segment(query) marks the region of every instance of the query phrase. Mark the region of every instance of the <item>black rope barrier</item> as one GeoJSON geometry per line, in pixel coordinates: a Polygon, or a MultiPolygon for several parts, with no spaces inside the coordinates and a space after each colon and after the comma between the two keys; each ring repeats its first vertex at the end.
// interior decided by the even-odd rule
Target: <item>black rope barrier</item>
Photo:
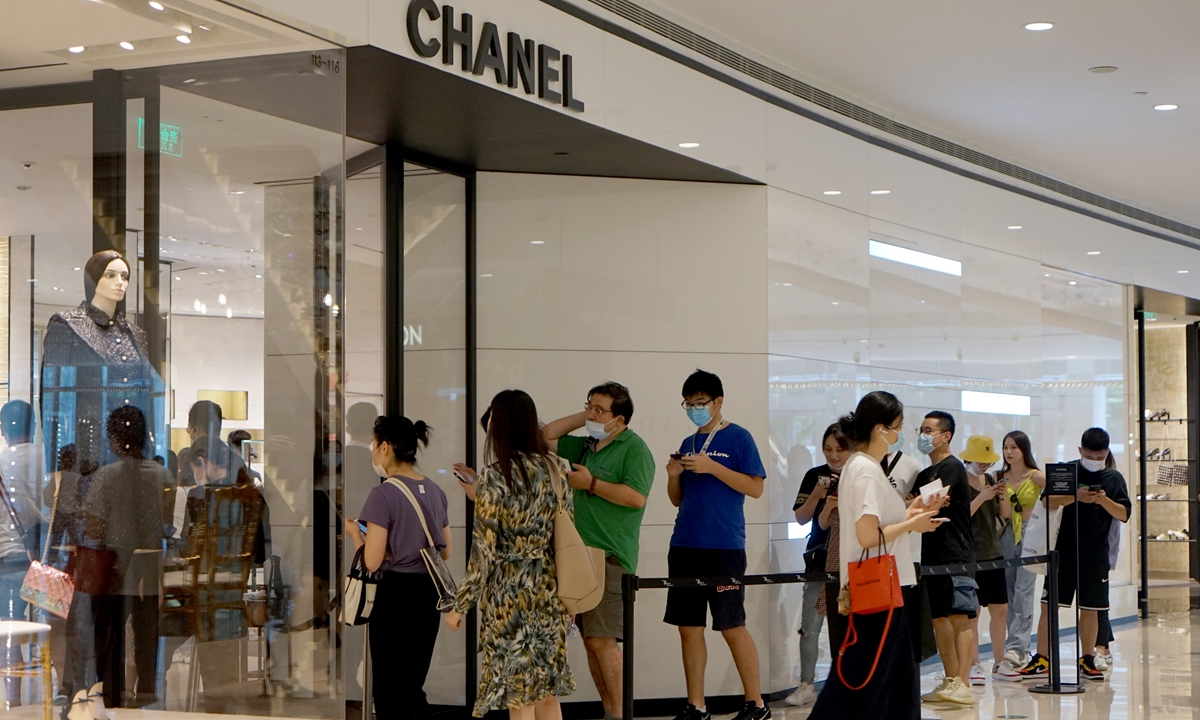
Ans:
{"type": "MultiPolygon", "coordinates": [[[[806,573],[780,573],[733,576],[657,578],[647,578],[626,574],[622,580],[624,627],[624,641],[622,691],[623,720],[634,720],[634,688],[635,658],[634,648],[636,595],[639,590],[680,588],[687,589],[723,586],[756,586],[821,582],[840,583],[839,575],[822,572],[806,573]]],[[[1049,607],[1058,608],[1057,553],[1052,552],[1044,555],[961,564],[921,566],[920,573],[922,577],[972,574],[976,571],[1044,564],[1048,564],[1047,581],[1049,607]]],[[[1057,613],[1050,613],[1048,630],[1050,653],[1049,684],[1044,692],[1064,692],[1059,664],[1057,613]]]]}

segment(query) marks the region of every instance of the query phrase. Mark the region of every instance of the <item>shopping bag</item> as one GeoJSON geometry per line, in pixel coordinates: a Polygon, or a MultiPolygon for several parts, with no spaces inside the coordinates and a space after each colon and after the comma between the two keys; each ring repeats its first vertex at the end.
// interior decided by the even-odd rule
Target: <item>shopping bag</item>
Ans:
{"type": "Polygon", "coordinates": [[[837,663],[838,677],[847,688],[854,691],[861,690],[871,681],[876,670],[890,630],[890,626],[895,609],[904,605],[895,556],[888,554],[882,531],[879,531],[879,551],[875,558],[869,558],[869,549],[864,549],[859,561],[848,563],[848,585],[851,610],[845,638],[839,652],[837,663]],[[844,676],[842,664],[847,650],[858,642],[858,637],[854,622],[855,615],[876,614],[885,610],[888,614],[871,669],[862,683],[856,686],[850,684],[844,676]]]}
{"type": "MultiPolygon", "coordinates": [[[[1061,523],[1063,508],[1058,508],[1050,511],[1041,500],[1034,504],[1034,508],[1028,520],[1023,523],[1022,557],[1033,557],[1046,555],[1048,551],[1047,533],[1049,529],[1049,547],[1053,547],[1056,543],[1061,523]]],[[[1033,572],[1043,575],[1047,572],[1047,564],[1027,566],[1033,572]]]]}

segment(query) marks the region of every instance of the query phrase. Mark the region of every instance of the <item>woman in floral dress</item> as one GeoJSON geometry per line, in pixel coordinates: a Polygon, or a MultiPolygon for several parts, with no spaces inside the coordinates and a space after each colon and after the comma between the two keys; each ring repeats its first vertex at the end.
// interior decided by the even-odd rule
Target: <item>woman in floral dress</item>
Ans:
{"type": "MultiPolygon", "coordinates": [[[[482,674],[473,715],[480,718],[490,710],[509,709],[512,720],[533,720],[536,705],[538,720],[561,718],[556,697],[572,693],[576,686],[567,661],[568,616],[558,597],[552,544],[554,515],[560,510],[551,473],[569,471],[564,462],[549,453],[538,427],[536,406],[528,394],[518,390],[505,390],[492,399],[486,452],[488,464],[477,478],[473,544],[465,580],[460,584],[454,609],[445,618],[452,631],[460,627],[463,614],[478,603],[481,611],[480,648],[483,656],[482,674]]],[[[565,510],[574,517],[569,492],[562,503],[565,510]]]]}

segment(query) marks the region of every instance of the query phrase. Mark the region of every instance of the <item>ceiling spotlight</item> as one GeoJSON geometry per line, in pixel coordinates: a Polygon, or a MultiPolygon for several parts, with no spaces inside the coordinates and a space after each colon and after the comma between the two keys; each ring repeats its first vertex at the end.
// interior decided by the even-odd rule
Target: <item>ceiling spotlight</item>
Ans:
{"type": "Polygon", "coordinates": [[[78,54],[83,52],[86,48],[83,46],[73,46],[69,48],[69,52],[73,54],[78,54]]]}
{"type": "Polygon", "coordinates": [[[546,241],[538,240],[534,240],[529,242],[531,243],[529,244],[538,245],[544,245],[546,241]]]}
{"type": "Polygon", "coordinates": [[[128,51],[134,50],[134,46],[131,42],[123,41],[119,43],[120,47],[128,51]]]}
{"type": "Polygon", "coordinates": [[[181,281],[183,279],[179,276],[175,276],[175,280],[177,281],[181,281]]]}
{"type": "Polygon", "coordinates": [[[1048,273],[1047,273],[1042,276],[1049,278],[1047,277],[1051,277],[1052,276],[1048,273]]]}
{"type": "Polygon", "coordinates": [[[1098,66],[1089,68],[1089,72],[1097,74],[1106,74],[1116,72],[1119,68],[1115,66],[1098,66]]]}
{"type": "Polygon", "coordinates": [[[1088,250],[1087,255],[1092,256],[1097,256],[1101,254],[1101,251],[1089,251],[1088,250]]]}
{"type": "Polygon", "coordinates": [[[873,190],[869,192],[872,195],[886,195],[892,192],[889,190],[873,190]]]}
{"type": "Polygon", "coordinates": [[[1011,225],[1006,227],[1009,230],[1019,230],[1023,229],[1023,226],[1019,225],[1011,225]]]}
{"type": "Polygon", "coordinates": [[[493,277],[493,274],[489,273],[485,273],[487,274],[481,274],[481,277],[484,278],[489,278],[493,277]]]}
{"type": "Polygon", "coordinates": [[[81,269],[80,267],[76,267],[75,266],[74,271],[80,271],[81,269]]]}
{"type": "Polygon", "coordinates": [[[189,36],[185,34],[182,34],[175,37],[177,41],[183,44],[190,44],[191,40],[189,36]]]}
{"type": "Polygon", "coordinates": [[[682,142],[684,143],[679,143],[679,147],[686,149],[699,148],[700,144],[696,142],[682,142]]]}
{"type": "Polygon", "coordinates": [[[263,276],[260,274],[256,274],[255,277],[257,279],[261,279],[263,276]]]}
{"type": "Polygon", "coordinates": [[[832,190],[830,191],[824,191],[823,195],[830,196],[837,196],[842,194],[841,191],[832,190]]]}
{"type": "Polygon", "coordinates": [[[1176,104],[1160,104],[1154,106],[1154,109],[1160,111],[1170,111],[1178,109],[1179,106],[1176,104]]]}
{"type": "Polygon", "coordinates": [[[183,84],[191,84],[195,82],[195,78],[188,78],[183,81],[183,84]]]}
{"type": "Polygon", "coordinates": [[[227,308],[226,313],[226,317],[230,319],[232,319],[233,315],[233,313],[232,309],[227,308]]]}
{"type": "Polygon", "coordinates": [[[1069,281],[1069,285],[1073,286],[1077,285],[1077,282],[1075,281],[1069,281]]]}
{"type": "Polygon", "coordinates": [[[223,306],[227,304],[227,298],[225,294],[221,293],[218,297],[219,304],[223,306]]]}
{"type": "Polygon", "coordinates": [[[148,4],[153,10],[158,11],[164,11],[165,7],[160,3],[156,1],[152,0],[148,4]]]}
{"type": "Polygon", "coordinates": [[[1032,22],[1023,26],[1027,30],[1037,32],[1046,31],[1053,28],[1055,24],[1048,22],[1032,22]]]}
{"type": "Polygon", "coordinates": [[[1177,274],[1188,274],[1189,272],[1189,270],[1184,269],[1182,270],[1177,270],[1177,274]]]}
{"type": "Polygon", "coordinates": [[[245,193],[245,191],[239,191],[241,190],[237,191],[231,191],[231,193],[229,194],[236,195],[241,195],[245,193]]]}

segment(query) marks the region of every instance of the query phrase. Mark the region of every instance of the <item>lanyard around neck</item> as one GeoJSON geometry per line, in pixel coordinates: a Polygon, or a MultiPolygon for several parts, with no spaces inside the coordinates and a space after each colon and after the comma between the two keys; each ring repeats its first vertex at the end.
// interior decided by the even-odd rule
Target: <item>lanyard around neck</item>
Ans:
{"type": "Polygon", "coordinates": [[[726,425],[726,421],[722,419],[709,435],[698,453],[696,452],[695,445],[696,437],[700,434],[699,429],[693,437],[693,454],[705,454],[708,448],[718,431],[726,425]]]}

